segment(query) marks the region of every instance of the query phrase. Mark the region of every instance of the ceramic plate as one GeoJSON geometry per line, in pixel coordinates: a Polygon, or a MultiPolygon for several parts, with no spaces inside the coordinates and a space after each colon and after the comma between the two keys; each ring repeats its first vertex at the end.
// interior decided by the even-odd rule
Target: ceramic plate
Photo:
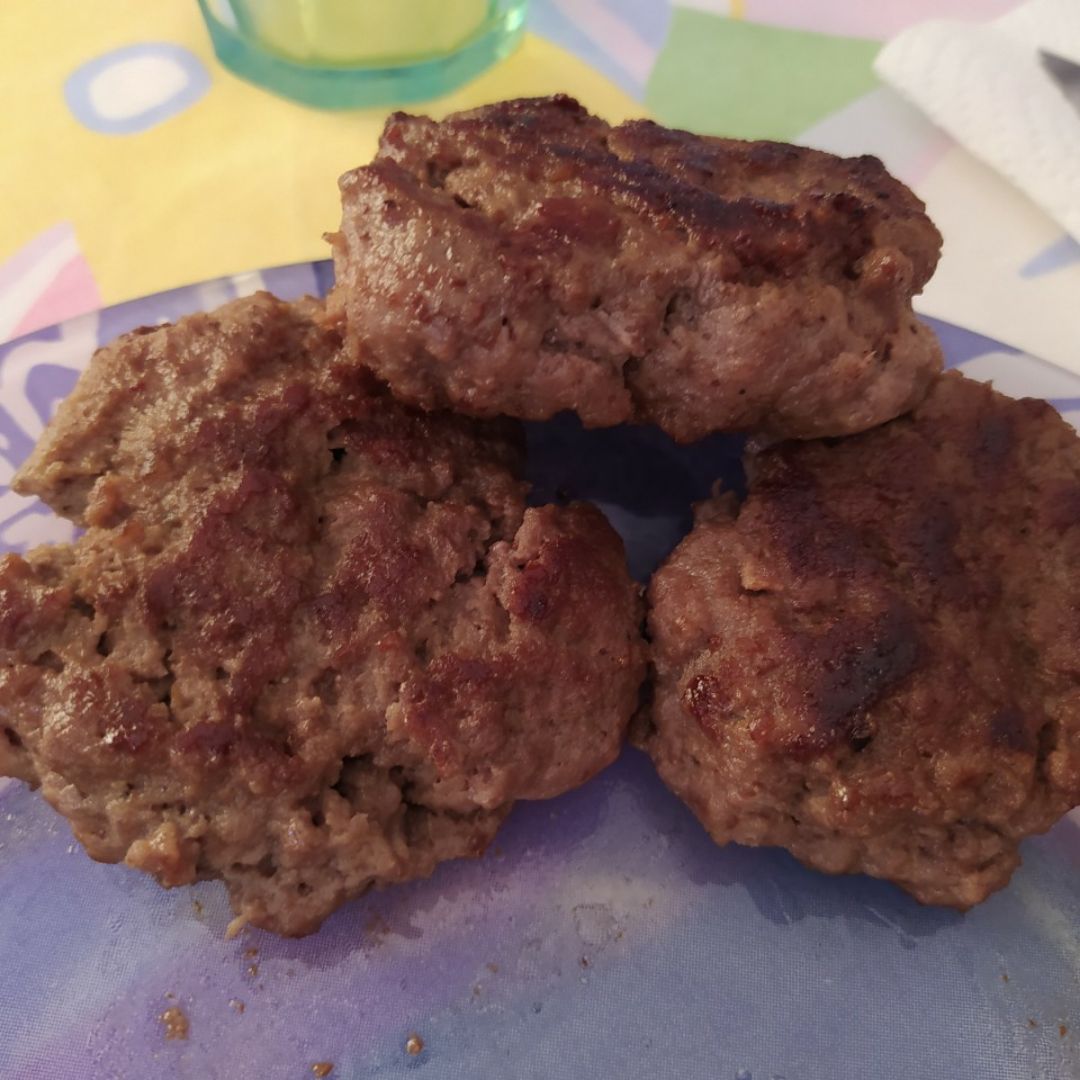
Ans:
{"type": "MultiPolygon", "coordinates": [[[[228,942],[225,892],[216,882],[167,892],[139,872],[93,863],[72,840],[67,824],[23,785],[0,779],[0,1077],[27,1080],[303,1078],[392,1078],[421,1074],[440,1080],[635,1080],[1051,1080],[1080,1077],[1080,825],[1070,819],[1023,847],[1024,863],[1011,885],[966,915],[922,907],[888,884],[860,877],[831,878],[806,870],[782,851],[714,846],[690,814],[661,786],[644,756],[628,749],[617,763],[582,789],[551,802],[519,804],[485,859],[445,865],[428,881],[372,894],[340,910],[311,938],[290,942],[250,929],[228,942]],[[189,1017],[188,1039],[168,1040],[160,1015],[175,1004],[189,1017]]],[[[689,526],[690,508],[720,476],[736,481],[738,442],[718,437],[682,450],[647,428],[588,432],[563,419],[529,427],[530,472],[541,500],[560,490],[598,503],[625,537],[634,573],[644,578],[689,526]]],[[[5,483],[98,345],[135,326],[166,321],[263,286],[285,297],[324,290],[330,266],[319,262],[211,282],[110,308],[0,347],[0,483],[5,483]]],[[[1080,379],[958,327],[935,322],[951,365],[1010,394],[1046,397],[1075,423],[1080,422],[1080,379]]],[[[0,548],[19,551],[39,542],[71,539],[73,527],[0,486],[0,548]]]]}

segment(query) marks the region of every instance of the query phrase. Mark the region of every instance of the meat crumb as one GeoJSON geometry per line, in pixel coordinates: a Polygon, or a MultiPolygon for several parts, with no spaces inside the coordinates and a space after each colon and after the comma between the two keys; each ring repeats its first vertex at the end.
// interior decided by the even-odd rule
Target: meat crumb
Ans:
{"type": "Polygon", "coordinates": [[[424,1051],[424,1041],[419,1035],[414,1033],[407,1038],[405,1045],[405,1049],[408,1054],[412,1056],[418,1056],[424,1051]]]}
{"type": "Polygon", "coordinates": [[[229,1001],[229,1007],[239,1014],[243,1014],[246,1008],[245,1003],[239,999],[234,998],[229,1001]]]}
{"type": "Polygon", "coordinates": [[[314,1076],[320,1078],[324,1078],[330,1075],[334,1067],[332,1062],[318,1062],[311,1065],[311,1070],[314,1076]]]}
{"type": "Polygon", "coordinates": [[[380,914],[376,912],[371,914],[364,926],[364,933],[366,938],[374,945],[381,943],[384,937],[390,933],[391,929],[385,918],[380,914]]]}
{"type": "Polygon", "coordinates": [[[246,916],[240,915],[232,919],[229,923],[226,929],[225,936],[225,940],[232,940],[239,935],[242,930],[246,927],[248,920],[246,916]]]}
{"type": "Polygon", "coordinates": [[[165,1028],[165,1039],[170,1040],[187,1040],[189,1032],[189,1021],[182,1009],[177,1006],[172,1006],[160,1014],[159,1019],[165,1028]]]}

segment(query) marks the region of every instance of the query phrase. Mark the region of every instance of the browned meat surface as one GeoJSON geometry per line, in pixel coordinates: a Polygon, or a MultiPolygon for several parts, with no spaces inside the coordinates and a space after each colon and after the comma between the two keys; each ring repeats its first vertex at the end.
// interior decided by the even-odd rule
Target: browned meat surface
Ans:
{"type": "Polygon", "coordinates": [[[859,871],[894,881],[923,902],[966,908],[1006,884],[1018,861],[1017,842],[1044,830],[1080,799],[1080,442],[1071,428],[1044,402],[1010,400],[979,384],[946,374],[914,414],[852,439],[784,444],[749,460],[750,494],[740,510],[721,498],[701,507],[698,524],[652,581],[650,620],[656,676],[654,715],[642,738],[666,783],[686,801],[716,840],[784,846],[809,865],[833,873],[859,871]]]}
{"type": "Polygon", "coordinates": [[[313,324],[314,305],[290,306],[264,294],[167,327],[135,331],[99,352],[16,482],[88,529],[75,544],[0,558],[0,771],[39,786],[94,858],[142,867],[168,886],[222,877],[238,914],[286,935],[310,932],[339,904],[370,886],[428,874],[439,860],[480,853],[515,799],[549,797],[584,781],[616,756],[643,674],[638,595],[627,575],[621,543],[598,512],[584,505],[525,509],[514,428],[402,408],[341,351],[338,338],[313,324]]]}
{"type": "Polygon", "coordinates": [[[720,430],[753,430],[797,438],[858,432],[890,419],[917,404],[942,362],[936,339],[912,314],[911,301],[935,268],[941,239],[919,200],[871,157],[847,159],[784,144],[699,137],[639,120],[612,128],[566,97],[504,102],[439,121],[399,114],[389,120],[376,161],[342,176],[343,224],[332,239],[338,283],[329,307],[346,325],[348,342],[401,397],[429,409],[449,405],[474,415],[542,419],[571,408],[591,427],[646,420],[683,442],[720,430]]]}

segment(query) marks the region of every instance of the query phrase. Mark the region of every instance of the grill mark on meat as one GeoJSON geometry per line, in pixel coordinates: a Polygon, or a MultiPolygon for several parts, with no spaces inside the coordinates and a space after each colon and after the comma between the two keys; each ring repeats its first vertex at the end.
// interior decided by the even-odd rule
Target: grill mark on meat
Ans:
{"type": "Polygon", "coordinates": [[[1036,739],[1032,734],[1026,717],[1022,710],[1016,707],[1006,707],[996,711],[990,719],[989,731],[992,742],[1007,750],[1025,754],[1030,754],[1037,749],[1036,739]]]}
{"type": "Polygon", "coordinates": [[[872,732],[866,717],[867,711],[900,686],[916,667],[920,650],[919,636],[909,612],[897,606],[867,624],[855,622],[838,625],[819,638],[806,658],[809,670],[820,671],[820,677],[811,686],[808,703],[809,715],[806,727],[790,744],[792,749],[804,753],[819,753],[843,740],[865,746],[872,732]]]}
{"type": "Polygon", "coordinates": [[[978,424],[976,430],[976,443],[974,449],[977,474],[983,481],[996,484],[1000,482],[1002,471],[1015,451],[1015,428],[1011,414],[993,413],[983,417],[978,424]]]}
{"type": "Polygon", "coordinates": [[[960,527],[954,511],[943,501],[939,500],[932,503],[916,504],[909,509],[910,527],[901,539],[913,572],[947,595],[950,601],[971,595],[971,585],[963,571],[962,563],[955,546],[960,534],[960,527]]]}
{"type": "Polygon", "coordinates": [[[784,457],[785,449],[781,448],[767,475],[763,474],[756,486],[764,494],[759,512],[762,530],[768,538],[769,544],[799,578],[836,576],[841,577],[852,574],[863,561],[862,545],[858,533],[830,512],[810,474],[784,457]]]}
{"type": "Polygon", "coordinates": [[[534,216],[525,223],[526,230],[539,236],[574,244],[587,244],[595,250],[614,248],[620,236],[621,226],[619,219],[607,206],[598,203],[584,204],[578,199],[562,196],[552,196],[539,200],[534,216]]]}

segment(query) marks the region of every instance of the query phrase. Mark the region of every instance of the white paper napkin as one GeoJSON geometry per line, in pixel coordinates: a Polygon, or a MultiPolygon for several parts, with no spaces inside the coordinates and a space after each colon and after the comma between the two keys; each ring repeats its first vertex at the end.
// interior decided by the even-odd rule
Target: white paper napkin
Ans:
{"type": "Polygon", "coordinates": [[[1011,180],[1076,239],[1080,241],[1080,115],[1042,65],[1037,51],[1042,48],[1080,64],[1080,0],[1031,0],[996,21],[980,24],[935,19],[909,28],[882,49],[874,65],[878,75],[927,114],[962,145],[1011,180]]]}

